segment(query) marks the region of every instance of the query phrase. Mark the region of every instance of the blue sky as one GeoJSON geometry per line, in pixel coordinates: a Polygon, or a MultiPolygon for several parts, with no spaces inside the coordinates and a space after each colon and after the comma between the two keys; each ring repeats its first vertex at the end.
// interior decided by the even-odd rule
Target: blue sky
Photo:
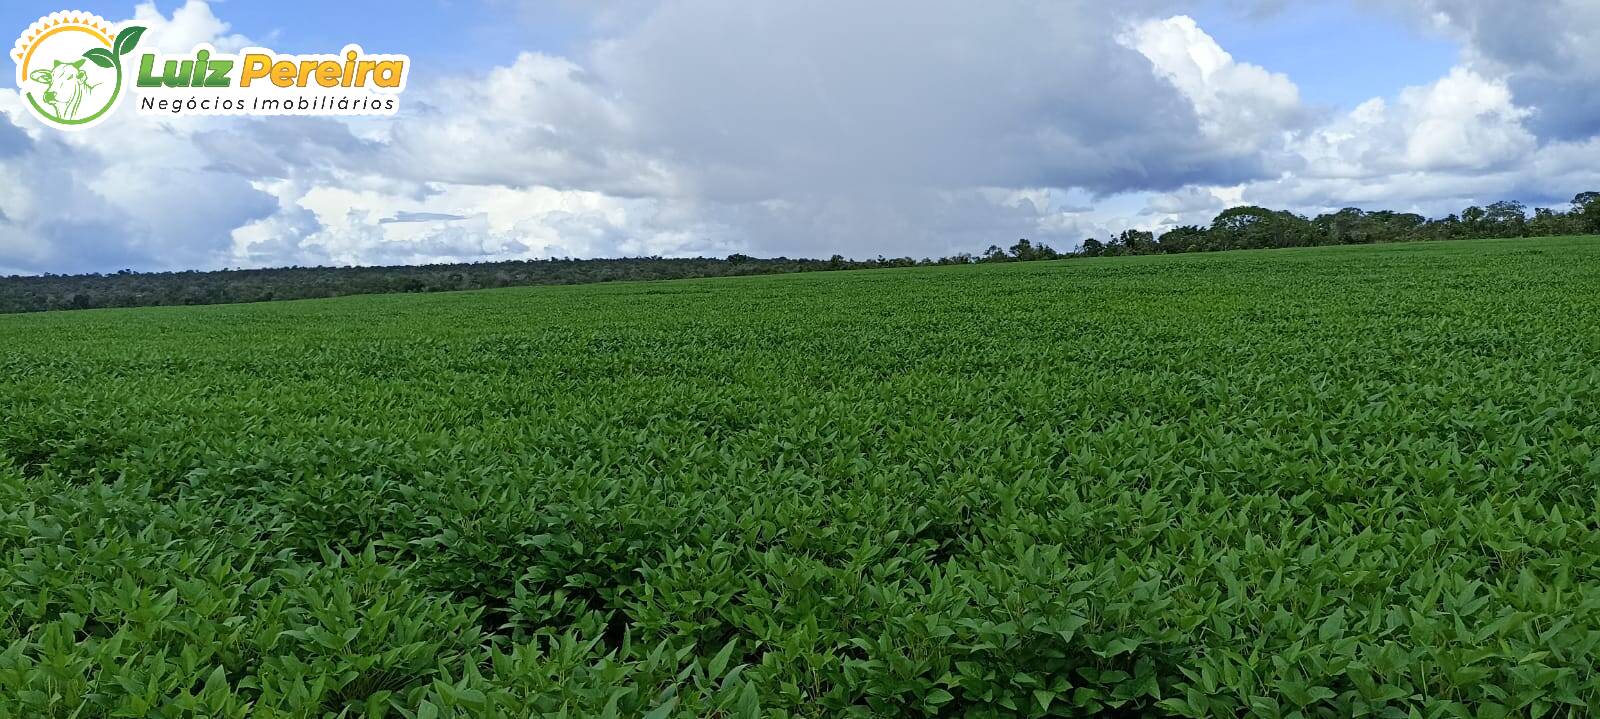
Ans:
{"type": "Polygon", "coordinates": [[[1435,33],[1425,33],[1400,20],[1397,13],[1376,11],[1347,0],[1321,0],[1314,2],[1296,2],[1266,13],[1241,12],[1237,4],[1207,3],[1197,5],[1189,12],[1214,39],[1237,58],[1291,76],[1301,88],[1303,96],[1310,102],[1348,108],[1374,97],[1389,95],[1404,87],[1429,83],[1448,72],[1460,57],[1459,45],[1435,33]]]}
{"type": "MultiPolygon", "coordinates": [[[[151,117],[123,109],[86,133],[60,133],[31,117],[10,80],[0,87],[0,273],[432,262],[559,256],[674,255],[945,255],[1028,238],[1062,247],[1125,230],[1204,224],[1231,204],[1259,204],[1311,214],[1347,206],[1444,214],[1505,198],[1557,206],[1580,190],[1600,189],[1600,30],[1600,3],[1582,0],[1133,0],[1111,4],[1094,0],[811,0],[454,0],[306,2],[82,0],[71,7],[152,26],[149,42],[265,45],[282,52],[331,52],[349,42],[414,59],[399,113],[379,118],[151,117]]],[[[0,27],[16,33],[55,5],[0,4],[0,27]]]]}

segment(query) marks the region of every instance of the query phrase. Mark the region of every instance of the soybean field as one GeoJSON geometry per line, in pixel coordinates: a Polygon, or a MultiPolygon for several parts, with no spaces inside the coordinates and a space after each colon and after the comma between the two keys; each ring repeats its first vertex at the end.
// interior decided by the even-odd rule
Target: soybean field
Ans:
{"type": "Polygon", "coordinates": [[[342,298],[260,304],[50,312],[0,317],[0,717],[983,717],[1114,716],[1406,717],[1595,716],[1600,706],[1600,239],[1572,237],[1274,250],[342,298]]]}

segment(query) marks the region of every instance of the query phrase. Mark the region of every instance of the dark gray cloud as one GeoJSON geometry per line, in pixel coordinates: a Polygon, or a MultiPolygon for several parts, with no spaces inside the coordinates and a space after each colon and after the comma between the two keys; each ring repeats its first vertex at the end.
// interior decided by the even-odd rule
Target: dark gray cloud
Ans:
{"type": "Polygon", "coordinates": [[[146,268],[158,266],[150,255],[140,248],[108,241],[119,236],[124,230],[117,222],[96,219],[76,220],[67,218],[36,225],[30,229],[39,236],[47,252],[31,270],[64,273],[79,273],[146,268]]]}
{"type": "Polygon", "coordinates": [[[1235,182],[1263,172],[1258,158],[1234,154],[1207,141],[1191,103],[1169,81],[1156,76],[1148,59],[1115,39],[1131,16],[1122,7],[1076,0],[997,3],[887,1],[883,2],[748,3],[741,0],[683,0],[662,3],[627,33],[600,46],[594,58],[594,76],[623,100],[641,146],[689,169],[696,190],[712,200],[729,201],[815,192],[850,194],[875,187],[919,188],[1077,186],[1104,193],[1176,187],[1195,181],[1235,182]]]}

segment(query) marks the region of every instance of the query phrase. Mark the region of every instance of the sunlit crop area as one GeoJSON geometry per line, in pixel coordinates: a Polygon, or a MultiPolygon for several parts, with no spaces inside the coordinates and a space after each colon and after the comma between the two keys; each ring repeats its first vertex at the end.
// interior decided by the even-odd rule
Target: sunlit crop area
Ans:
{"type": "Polygon", "coordinates": [[[1600,711],[1600,240],[1552,239],[1343,247],[350,298],[246,305],[0,316],[0,717],[202,716],[808,716],[1586,716],[1600,711]]]}

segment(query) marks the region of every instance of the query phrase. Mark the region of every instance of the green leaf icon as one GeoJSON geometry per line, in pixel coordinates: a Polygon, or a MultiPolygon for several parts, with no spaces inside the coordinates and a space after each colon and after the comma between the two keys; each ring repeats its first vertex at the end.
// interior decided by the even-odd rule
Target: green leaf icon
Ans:
{"type": "Polygon", "coordinates": [[[117,34],[114,44],[115,49],[118,56],[129,54],[134,49],[146,28],[138,26],[131,26],[124,29],[117,34]]]}
{"type": "Polygon", "coordinates": [[[96,47],[89,50],[84,53],[83,57],[91,61],[96,65],[103,68],[113,68],[118,64],[116,58],[112,55],[110,51],[104,48],[96,47]]]}

